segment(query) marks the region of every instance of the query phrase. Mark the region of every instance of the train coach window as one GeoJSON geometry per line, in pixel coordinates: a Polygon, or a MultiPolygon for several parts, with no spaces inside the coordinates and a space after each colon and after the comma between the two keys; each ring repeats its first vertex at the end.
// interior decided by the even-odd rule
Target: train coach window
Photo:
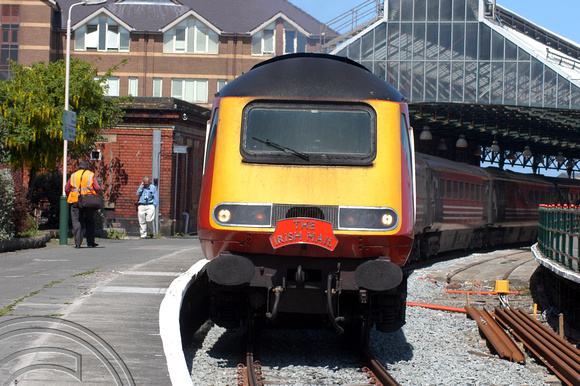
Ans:
{"type": "Polygon", "coordinates": [[[361,104],[356,105],[336,104],[289,104],[260,102],[247,105],[243,113],[242,134],[240,151],[245,162],[293,164],[345,164],[370,165],[376,156],[376,113],[370,106],[361,104]]]}
{"type": "Polygon", "coordinates": [[[476,201],[481,201],[481,185],[477,185],[476,188],[476,201]]]}
{"type": "Polygon", "coordinates": [[[459,190],[458,187],[458,181],[453,181],[453,197],[454,199],[458,199],[459,190]]]}
{"type": "Polygon", "coordinates": [[[474,201],[476,200],[476,186],[475,184],[471,184],[471,200],[474,201]]]}
{"type": "Polygon", "coordinates": [[[452,181],[450,180],[446,180],[446,198],[450,199],[453,198],[452,193],[452,181]]]}
{"type": "Polygon", "coordinates": [[[464,199],[464,195],[465,191],[464,186],[464,182],[459,182],[459,198],[460,200],[464,199]]]}

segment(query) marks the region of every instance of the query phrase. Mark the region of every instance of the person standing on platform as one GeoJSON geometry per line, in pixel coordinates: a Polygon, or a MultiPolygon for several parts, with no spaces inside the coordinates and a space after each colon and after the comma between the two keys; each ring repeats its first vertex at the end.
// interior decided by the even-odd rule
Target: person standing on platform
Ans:
{"type": "Polygon", "coordinates": [[[83,236],[82,229],[84,225],[88,247],[95,247],[99,245],[95,243],[95,229],[94,214],[97,209],[87,208],[78,208],[78,202],[79,194],[88,195],[99,195],[101,188],[95,175],[90,169],[90,163],[86,160],[79,160],[77,170],[71,176],[64,187],[68,197],[67,201],[71,206],[71,220],[73,227],[74,238],[75,244],[75,248],[80,248],[83,240],[83,236]]]}
{"type": "Polygon", "coordinates": [[[138,216],[140,228],[140,238],[143,239],[148,237],[153,238],[154,230],[154,226],[153,222],[155,217],[156,209],[158,202],[158,196],[156,187],[150,183],[150,179],[147,176],[143,178],[142,182],[137,191],[137,196],[139,196],[138,205],[138,216]]]}

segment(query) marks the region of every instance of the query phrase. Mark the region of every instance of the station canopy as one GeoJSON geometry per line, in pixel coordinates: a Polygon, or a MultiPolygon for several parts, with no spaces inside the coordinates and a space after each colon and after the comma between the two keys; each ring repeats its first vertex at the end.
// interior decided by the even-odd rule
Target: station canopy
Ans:
{"type": "Polygon", "coordinates": [[[343,35],[344,41],[333,47],[326,46],[328,52],[355,60],[396,88],[408,99],[411,123],[415,130],[416,150],[477,165],[483,162],[529,167],[539,174],[545,169],[562,169],[571,172],[580,170],[580,81],[580,45],[556,34],[489,0],[374,0],[377,16],[360,31],[343,35]]]}

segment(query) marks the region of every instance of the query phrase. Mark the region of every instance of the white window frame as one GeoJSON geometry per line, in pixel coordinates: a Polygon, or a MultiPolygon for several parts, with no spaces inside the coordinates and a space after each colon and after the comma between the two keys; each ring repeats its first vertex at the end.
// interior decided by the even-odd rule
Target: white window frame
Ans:
{"type": "Polygon", "coordinates": [[[302,53],[307,51],[307,38],[299,31],[288,23],[284,22],[284,54],[298,53],[302,53]],[[294,37],[291,43],[292,47],[292,51],[287,50],[288,43],[287,38],[287,32],[291,32],[294,33],[294,37]],[[299,48],[299,43],[303,47],[299,48]]]}
{"type": "Polygon", "coordinates": [[[177,53],[194,54],[217,55],[219,52],[219,38],[218,34],[205,24],[193,17],[189,17],[164,33],[164,44],[163,49],[164,53],[177,53]]]}
{"type": "Polygon", "coordinates": [[[162,97],[163,93],[163,83],[162,78],[153,78],[153,97],[162,97]]]}
{"type": "Polygon", "coordinates": [[[136,77],[129,77],[128,86],[128,95],[133,95],[131,96],[137,97],[138,95],[138,78],[136,77]]]}
{"type": "Polygon", "coordinates": [[[187,79],[173,78],[171,86],[171,97],[183,100],[192,103],[208,103],[208,79],[187,79]]]}
{"type": "Polygon", "coordinates": [[[99,15],[84,25],[78,28],[75,32],[75,38],[74,51],[105,51],[130,52],[130,32],[111,18],[105,15],[99,15]]]}
{"type": "Polygon", "coordinates": [[[110,77],[106,79],[105,78],[104,87],[107,96],[119,96],[120,86],[119,88],[120,81],[118,77],[110,77]]]}
{"type": "Polygon", "coordinates": [[[218,92],[224,87],[227,85],[227,80],[223,79],[218,79],[217,82],[217,92],[218,92]]]}
{"type": "Polygon", "coordinates": [[[270,24],[261,30],[255,33],[252,37],[252,56],[274,55],[276,51],[276,35],[275,22],[270,24]]]}

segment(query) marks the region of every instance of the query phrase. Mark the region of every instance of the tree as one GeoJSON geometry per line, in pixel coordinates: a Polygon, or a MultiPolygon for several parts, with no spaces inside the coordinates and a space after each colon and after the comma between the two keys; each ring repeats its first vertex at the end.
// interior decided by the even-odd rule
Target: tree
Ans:
{"type": "MultiPolygon", "coordinates": [[[[28,68],[11,61],[13,77],[0,83],[0,116],[8,162],[18,170],[26,167],[30,173],[30,187],[38,172],[42,170],[54,171],[63,164],[63,121],[65,78],[65,60],[60,60],[47,65],[43,62],[31,64],[28,68]]],[[[77,113],[76,142],[69,142],[68,153],[69,157],[82,158],[92,149],[101,132],[114,127],[121,122],[124,112],[119,104],[129,101],[129,98],[110,98],[105,96],[106,81],[119,66],[108,69],[102,76],[98,76],[98,67],[73,57],[70,68],[70,89],[69,110],[77,113]]]]}

